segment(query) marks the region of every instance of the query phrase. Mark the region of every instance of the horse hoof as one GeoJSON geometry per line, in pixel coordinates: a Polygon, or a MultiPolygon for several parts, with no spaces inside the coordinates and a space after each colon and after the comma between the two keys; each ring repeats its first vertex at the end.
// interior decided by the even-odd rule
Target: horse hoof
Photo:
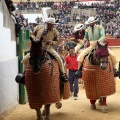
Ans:
{"type": "Polygon", "coordinates": [[[70,95],[72,98],[74,94],[73,93],[72,91],[70,94],[70,95]]]}
{"type": "Polygon", "coordinates": [[[37,120],[43,120],[42,116],[41,118],[37,118],[37,120]]]}
{"type": "Polygon", "coordinates": [[[45,116],[45,110],[43,110],[41,115],[44,116],[45,116]]]}
{"type": "Polygon", "coordinates": [[[82,88],[84,88],[84,84],[82,84],[82,88]]]}
{"type": "Polygon", "coordinates": [[[102,105],[102,100],[100,98],[98,102],[99,102],[99,105],[102,105]]]}
{"type": "Polygon", "coordinates": [[[108,107],[104,105],[103,107],[102,105],[102,111],[103,113],[107,113],[108,111],[108,107]]]}
{"type": "Polygon", "coordinates": [[[96,105],[95,104],[91,104],[90,108],[92,109],[90,110],[96,110],[96,105]]]}
{"type": "Polygon", "coordinates": [[[59,102],[55,104],[55,106],[58,110],[59,109],[62,107],[62,103],[60,102],[59,102]]]}
{"type": "Polygon", "coordinates": [[[45,120],[49,120],[51,119],[47,116],[46,118],[45,116],[45,120]]]}

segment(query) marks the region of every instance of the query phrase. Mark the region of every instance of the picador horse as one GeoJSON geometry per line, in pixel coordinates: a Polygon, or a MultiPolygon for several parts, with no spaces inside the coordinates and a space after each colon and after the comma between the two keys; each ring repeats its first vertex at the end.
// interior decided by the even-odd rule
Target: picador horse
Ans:
{"type": "MultiPolygon", "coordinates": [[[[70,95],[69,87],[69,83],[61,83],[59,76],[59,67],[57,62],[54,57],[45,50],[42,46],[42,40],[38,41],[34,41],[31,37],[31,44],[30,53],[30,57],[24,73],[24,78],[27,91],[29,104],[31,109],[35,109],[37,114],[37,118],[38,120],[42,120],[42,116],[43,114],[45,116],[45,120],[50,120],[50,105],[53,103],[60,103],[58,102],[62,99],[60,98],[67,99],[68,99],[70,95]],[[44,105],[44,109],[42,114],[41,113],[40,108],[41,110],[42,105],[44,105]]],[[[17,79],[18,75],[16,78],[16,82],[17,80],[17,79]]]]}
{"type": "Polygon", "coordinates": [[[90,99],[91,107],[91,109],[96,109],[96,107],[95,103],[97,99],[101,99],[102,105],[102,112],[107,112],[108,109],[107,106],[106,100],[107,96],[108,96],[115,93],[116,91],[115,85],[114,74],[113,65],[110,57],[109,56],[108,48],[107,47],[108,43],[101,45],[98,41],[96,46],[89,55],[85,57],[83,64],[82,71],[82,78],[84,82],[84,85],[86,93],[87,98],[90,99]]]}

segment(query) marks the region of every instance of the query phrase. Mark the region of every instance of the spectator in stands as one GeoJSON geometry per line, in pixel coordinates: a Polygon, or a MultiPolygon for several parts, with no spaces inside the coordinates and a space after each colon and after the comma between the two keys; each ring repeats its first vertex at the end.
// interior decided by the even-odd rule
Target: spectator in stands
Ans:
{"type": "MultiPolygon", "coordinates": [[[[77,11],[72,11],[73,6],[75,5],[75,1],[64,1],[56,3],[52,2],[54,1],[38,2],[26,2],[20,1],[20,2],[17,6],[19,9],[20,10],[32,12],[37,12],[36,9],[39,10],[41,10],[38,8],[45,7],[51,7],[53,9],[49,16],[54,17],[56,18],[54,19],[59,19],[59,23],[62,24],[67,24],[71,22],[75,23],[73,24],[78,24],[79,22],[83,22],[87,21],[88,17],[89,16],[85,13],[82,13],[79,11],[81,11],[80,9],[89,8],[96,8],[96,15],[95,15],[98,19],[98,16],[100,20],[98,24],[104,24],[105,28],[105,31],[108,31],[108,33],[113,35],[116,28],[112,26],[117,26],[117,21],[120,20],[120,9],[118,3],[116,1],[112,2],[105,2],[97,3],[87,4],[83,4],[83,3],[78,1],[78,8],[81,8],[77,11]],[[113,32],[109,32],[108,27],[109,29],[109,24],[108,23],[112,20],[114,22],[110,28],[113,32]],[[54,7],[52,6],[56,6],[55,11],[54,13],[54,7]],[[81,13],[80,14],[78,14],[79,12],[81,13]],[[69,15],[64,15],[67,14],[69,15]],[[106,26],[107,24],[108,26],[106,26]]],[[[61,29],[65,29],[64,27],[61,29]]]]}
{"type": "Polygon", "coordinates": [[[116,13],[116,15],[119,22],[120,19],[120,6],[118,10],[116,13]]]}
{"type": "Polygon", "coordinates": [[[35,20],[38,25],[40,22],[42,22],[42,16],[40,19],[39,15],[35,20]]]}

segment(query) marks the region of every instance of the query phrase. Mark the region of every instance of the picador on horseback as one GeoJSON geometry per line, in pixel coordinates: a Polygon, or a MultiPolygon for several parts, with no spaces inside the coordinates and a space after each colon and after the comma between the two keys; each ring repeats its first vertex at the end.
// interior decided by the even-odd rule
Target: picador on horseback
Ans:
{"type": "MultiPolygon", "coordinates": [[[[85,34],[84,39],[86,43],[87,47],[86,49],[82,51],[80,55],[79,55],[77,59],[78,63],[78,70],[75,74],[75,76],[81,78],[82,76],[82,68],[84,57],[89,53],[90,53],[95,46],[97,42],[97,41],[102,44],[103,44],[103,43],[105,39],[105,33],[104,29],[101,25],[97,25],[95,24],[98,20],[97,18],[93,17],[89,17],[87,21],[86,20],[85,24],[90,26],[85,30],[85,34]]],[[[117,76],[116,65],[117,61],[114,54],[109,48],[108,51],[109,49],[109,54],[112,60],[112,61],[114,68],[114,72],[115,76],[117,76]]]]}
{"type": "MultiPolygon", "coordinates": [[[[53,48],[53,46],[56,46],[58,42],[59,38],[59,34],[57,30],[54,27],[54,26],[56,23],[54,18],[50,17],[48,19],[47,18],[45,22],[46,24],[46,29],[45,27],[40,25],[36,26],[35,30],[34,31],[30,36],[30,38],[34,40],[34,41],[38,41],[38,40],[42,39],[42,45],[46,51],[52,55],[58,62],[59,67],[60,71],[60,79],[62,83],[68,82],[68,79],[65,73],[63,62],[63,61],[60,56],[53,48]]],[[[28,53],[24,58],[22,61],[22,63],[26,66],[28,61],[30,57],[30,53],[28,53]]]]}
{"type": "Polygon", "coordinates": [[[101,25],[96,25],[97,20],[99,20],[93,17],[89,17],[88,21],[87,21],[84,23],[90,26],[85,30],[84,42],[85,40],[86,44],[86,49],[83,50],[79,55],[77,59],[78,63],[78,70],[75,74],[76,77],[78,78],[82,78],[82,79],[84,82],[84,84],[86,95],[87,98],[90,99],[90,106],[92,110],[95,110],[96,108],[96,104],[95,104],[97,99],[100,99],[102,107],[102,112],[106,112],[108,111],[106,99],[107,99],[107,96],[114,94],[116,91],[115,86],[115,82],[114,77],[116,77],[118,76],[118,72],[116,70],[115,66],[117,62],[117,61],[114,55],[110,49],[108,47],[108,43],[105,44],[104,42],[105,38],[105,34],[104,29],[101,25]]]}
{"type": "Polygon", "coordinates": [[[77,24],[74,28],[73,32],[74,38],[74,42],[78,43],[77,44],[77,46],[75,48],[75,53],[78,53],[81,47],[83,47],[84,43],[84,40],[83,40],[85,33],[85,25],[83,24],[77,24]]]}

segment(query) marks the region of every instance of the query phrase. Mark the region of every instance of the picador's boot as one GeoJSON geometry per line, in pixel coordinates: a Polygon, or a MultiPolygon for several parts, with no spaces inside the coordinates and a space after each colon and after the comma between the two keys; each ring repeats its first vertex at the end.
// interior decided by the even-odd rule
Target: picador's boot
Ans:
{"type": "Polygon", "coordinates": [[[75,77],[78,78],[82,78],[82,65],[78,70],[77,72],[76,70],[75,77]]]}
{"type": "Polygon", "coordinates": [[[68,79],[65,73],[60,73],[60,79],[61,83],[69,82],[68,81],[68,79]]]}
{"type": "Polygon", "coordinates": [[[119,75],[119,71],[118,73],[117,69],[114,69],[114,77],[118,77],[119,75]]]}
{"type": "Polygon", "coordinates": [[[20,84],[24,84],[25,86],[25,81],[24,77],[25,79],[24,74],[19,73],[16,77],[15,80],[16,82],[20,84]]]}

